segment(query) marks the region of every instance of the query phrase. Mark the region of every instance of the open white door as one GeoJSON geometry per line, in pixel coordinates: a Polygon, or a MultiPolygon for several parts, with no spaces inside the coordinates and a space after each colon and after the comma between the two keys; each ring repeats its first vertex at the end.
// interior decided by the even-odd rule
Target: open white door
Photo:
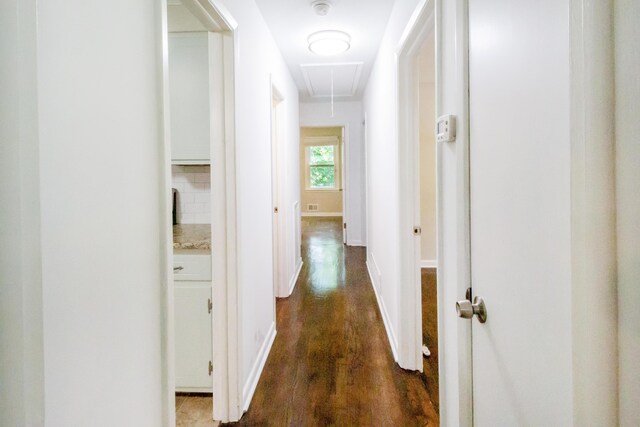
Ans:
{"type": "MultiPolygon", "coordinates": [[[[285,269],[284,266],[284,252],[283,248],[284,240],[282,234],[283,230],[282,223],[282,217],[283,213],[280,212],[280,184],[281,186],[280,153],[282,136],[281,109],[283,98],[278,90],[272,84],[271,125],[271,152],[272,174],[272,236],[273,266],[273,288],[275,297],[283,297],[287,296],[285,287],[282,283],[285,269]]],[[[274,314],[275,312],[275,298],[274,300],[274,314]]]]}
{"type": "Polygon", "coordinates": [[[341,146],[340,161],[340,188],[342,200],[343,229],[343,244],[347,245],[347,213],[346,188],[346,160],[345,155],[346,151],[345,146],[345,129],[344,125],[341,129],[341,141],[340,148],[341,146]]]}
{"type": "Polygon", "coordinates": [[[470,157],[471,255],[473,295],[484,298],[488,315],[486,324],[472,318],[474,426],[515,426],[572,425],[572,369],[571,320],[570,145],[569,141],[570,101],[569,1],[513,2],[506,0],[471,0],[469,4],[470,157]]]}

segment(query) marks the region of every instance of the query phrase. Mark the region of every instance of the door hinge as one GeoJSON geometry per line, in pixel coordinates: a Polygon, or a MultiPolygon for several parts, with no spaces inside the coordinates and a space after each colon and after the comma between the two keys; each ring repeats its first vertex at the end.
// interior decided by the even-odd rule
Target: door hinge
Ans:
{"type": "Polygon", "coordinates": [[[345,223],[343,223],[343,229],[346,229],[347,228],[347,224],[345,223]]]}
{"type": "Polygon", "coordinates": [[[211,376],[212,374],[213,368],[212,361],[209,361],[208,364],[208,375],[211,376]]]}
{"type": "Polygon", "coordinates": [[[421,227],[419,226],[414,226],[413,229],[413,234],[417,236],[420,235],[421,235],[421,227]]]}
{"type": "Polygon", "coordinates": [[[208,313],[211,314],[212,310],[212,301],[209,297],[207,305],[208,309],[208,313]]]}

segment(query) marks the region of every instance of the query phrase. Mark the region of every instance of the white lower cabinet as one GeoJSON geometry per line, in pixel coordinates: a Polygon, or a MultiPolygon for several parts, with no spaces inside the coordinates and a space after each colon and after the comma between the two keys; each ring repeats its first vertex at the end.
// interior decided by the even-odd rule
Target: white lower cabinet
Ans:
{"type": "Polygon", "coordinates": [[[182,266],[183,270],[177,270],[174,279],[175,335],[175,371],[176,391],[185,392],[212,392],[212,342],[211,287],[210,274],[206,268],[200,268],[203,274],[181,276],[180,271],[185,271],[188,265],[206,264],[210,267],[210,257],[202,255],[188,256],[190,255],[174,256],[174,270],[182,266]]]}

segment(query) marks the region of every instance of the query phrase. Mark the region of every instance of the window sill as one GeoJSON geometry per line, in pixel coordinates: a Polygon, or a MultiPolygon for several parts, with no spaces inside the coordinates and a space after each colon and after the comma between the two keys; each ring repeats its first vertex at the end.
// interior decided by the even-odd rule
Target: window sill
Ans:
{"type": "Polygon", "coordinates": [[[305,191],[316,192],[342,192],[342,189],[330,188],[306,188],[305,191]]]}

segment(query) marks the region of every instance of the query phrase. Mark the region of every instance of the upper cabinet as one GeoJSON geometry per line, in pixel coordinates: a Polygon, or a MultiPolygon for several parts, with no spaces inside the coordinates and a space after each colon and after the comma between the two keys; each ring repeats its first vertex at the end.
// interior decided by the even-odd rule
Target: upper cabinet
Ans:
{"type": "Polygon", "coordinates": [[[216,65],[217,34],[205,32],[169,33],[169,51],[170,117],[172,164],[210,164],[210,150],[212,131],[216,125],[213,110],[215,91],[211,84],[216,80],[214,76],[216,65]]]}

